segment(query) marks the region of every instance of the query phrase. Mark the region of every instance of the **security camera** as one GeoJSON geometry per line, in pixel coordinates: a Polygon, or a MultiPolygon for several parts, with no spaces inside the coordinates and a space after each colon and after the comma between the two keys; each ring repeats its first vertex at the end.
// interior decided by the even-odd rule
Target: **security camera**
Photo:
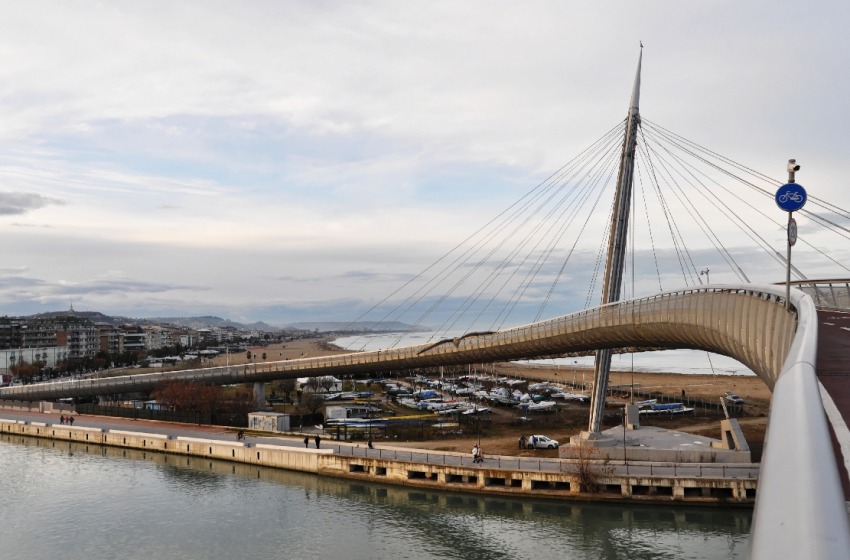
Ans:
{"type": "Polygon", "coordinates": [[[796,160],[794,159],[789,159],[788,162],[787,166],[787,170],[789,173],[799,171],[800,169],[800,165],[796,164],[796,160]]]}

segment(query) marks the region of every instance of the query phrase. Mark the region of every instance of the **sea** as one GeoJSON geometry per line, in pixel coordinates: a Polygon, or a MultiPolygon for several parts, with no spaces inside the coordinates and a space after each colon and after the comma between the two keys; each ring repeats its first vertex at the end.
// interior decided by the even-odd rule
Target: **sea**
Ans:
{"type": "MultiPolygon", "coordinates": [[[[703,351],[685,350],[666,350],[639,353],[615,354],[612,358],[612,370],[623,371],[664,372],[690,374],[755,376],[754,372],[736,360],[722,355],[703,351]]],[[[370,350],[425,344],[454,336],[427,332],[414,333],[378,333],[338,338],[333,342],[338,346],[355,351],[370,350]]],[[[567,368],[588,368],[593,366],[594,356],[580,356],[541,360],[532,360],[517,362],[567,368]]]]}

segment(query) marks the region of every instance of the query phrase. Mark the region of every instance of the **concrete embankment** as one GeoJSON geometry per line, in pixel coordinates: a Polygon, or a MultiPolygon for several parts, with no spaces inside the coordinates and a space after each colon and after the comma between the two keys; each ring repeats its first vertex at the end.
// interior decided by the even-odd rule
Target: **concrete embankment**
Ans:
{"type": "Polygon", "coordinates": [[[751,506],[754,502],[757,480],[753,477],[742,477],[666,475],[624,475],[617,473],[605,462],[560,460],[543,463],[518,459],[514,457],[489,457],[483,466],[469,464],[466,454],[435,452],[386,447],[378,449],[342,445],[336,450],[241,442],[92,427],[59,425],[42,422],[0,419],[0,434],[48,439],[226,461],[387,484],[505,496],[594,501],[625,501],[669,503],[684,502],[693,504],[751,506]]]}

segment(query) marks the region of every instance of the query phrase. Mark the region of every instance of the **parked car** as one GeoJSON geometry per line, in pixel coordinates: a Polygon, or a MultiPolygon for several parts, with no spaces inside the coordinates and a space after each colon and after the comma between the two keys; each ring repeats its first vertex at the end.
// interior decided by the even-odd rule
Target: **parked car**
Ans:
{"type": "Polygon", "coordinates": [[[729,403],[737,405],[744,405],[745,403],[744,399],[734,393],[730,391],[726,391],[725,398],[729,403]]]}
{"type": "Polygon", "coordinates": [[[555,449],[559,447],[559,442],[546,436],[542,435],[534,435],[529,438],[527,446],[532,448],[541,449],[555,449]]]}

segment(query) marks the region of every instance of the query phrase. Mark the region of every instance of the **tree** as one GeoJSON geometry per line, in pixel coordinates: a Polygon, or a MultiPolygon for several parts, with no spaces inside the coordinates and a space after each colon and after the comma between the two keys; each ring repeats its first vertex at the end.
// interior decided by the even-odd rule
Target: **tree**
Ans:
{"type": "Polygon", "coordinates": [[[154,391],[152,395],[158,402],[175,410],[194,412],[206,412],[211,413],[216,410],[222,399],[222,389],[214,385],[206,385],[194,382],[178,381],[173,381],[154,391]]]}
{"type": "Polygon", "coordinates": [[[275,383],[276,388],[283,394],[285,402],[291,402],[291,396],[292,392],[296,390],[296,383],[295,379],[284,379],[279,381],[275,383]]]}
{"type": "Polygon", "coordinates": [[[301,404],[307,408],[313,418],[315,419],[316,414],[323,405],[324,404],[324,400],[314,392],[306,395],[301,399],[301,404]]]}
{"type": "Polygon", "coordinates": [[[319,378],[314,377],[310,377],[305,384],[307,388],[311,389],[312,393],[317,393],[320,386],[319,378]]]}
{"type": "Polygon", "coordinates": [[[41,366],[37,363],[32,364],[28,363],[23,358],[18,362],[9,368],[10,371],[14,377],[20,379],[25,384],[31,383],[41,370],[41,366]]]}
{"type": "Polygon", "coordinates": [[[325,391],[325,392],[329,394],[335,383],[335,379],[331,376],[324,376],[319,379],[319,384],[325,391]]]}

